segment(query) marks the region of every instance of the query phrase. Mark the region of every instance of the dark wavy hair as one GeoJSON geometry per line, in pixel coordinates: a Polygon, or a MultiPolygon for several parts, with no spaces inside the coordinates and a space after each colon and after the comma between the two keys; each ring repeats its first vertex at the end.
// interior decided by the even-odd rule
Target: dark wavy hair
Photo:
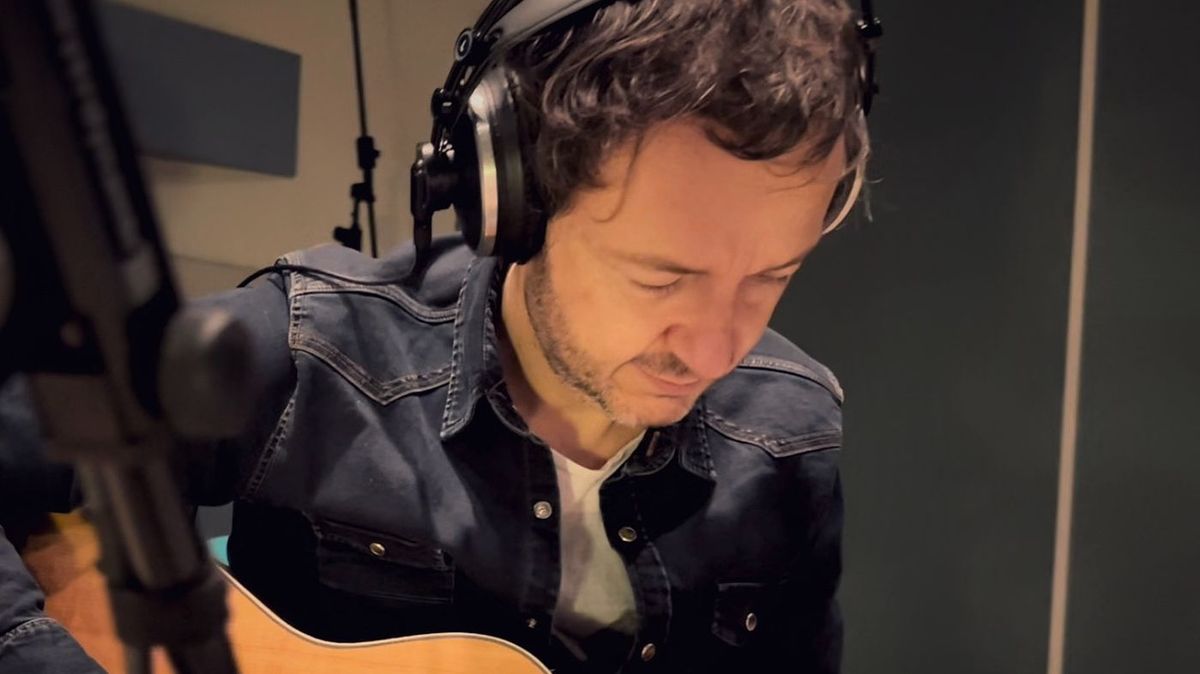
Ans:
{"type": "Polygon", "coordinates": [[[529,114],[536,150],[535,171],[548,217],[567,207],[576,189],[599,186],[599,166],[611,151],[627,141],[638,142],[649,128],[663,122],[691,117],[704,123],[711,141],[738,157],[752,160],[773,159],[803,146],[809,149],[797,170],[826,159],[840,139],[845,139],[848,158],[847,175],[864,168],[869,148],[867,128],[860,106],[858,72],[864,56],[846,0],[621,0],[602,6],[587,20],[552,27],[509,51],[504,62],[518,77],[522,87],[518,102],[529,114]]]}

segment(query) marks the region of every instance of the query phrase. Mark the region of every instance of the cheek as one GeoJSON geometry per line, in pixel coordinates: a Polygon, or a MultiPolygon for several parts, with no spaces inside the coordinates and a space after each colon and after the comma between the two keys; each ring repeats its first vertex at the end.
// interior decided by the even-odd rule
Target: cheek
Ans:
{"type": "Polygon", "coordinates": [[[784,287],[766,285],[759,288],[750,287],[744,294],[738,310],[739,317],[746,325],[752,325],[762,328],[768,323],[782,297],[784,287]]]}
{"type": "Polygon", "coordinates": [[[622,286],[622,280],[595,268],[595,265],[577,265],[572,273],[564,273],[557,287],[562,313],[570,326],[571,334],[585,351],[604,361],[623,363],[645,352],[666,329],[665,317],[652,302],[636,297],[622,286]]]}

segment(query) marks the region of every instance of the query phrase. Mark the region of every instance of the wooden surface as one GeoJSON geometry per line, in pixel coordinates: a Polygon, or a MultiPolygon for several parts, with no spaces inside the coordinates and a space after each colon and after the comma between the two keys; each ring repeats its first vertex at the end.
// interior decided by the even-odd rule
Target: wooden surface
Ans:
{"type": "MultiPolygon", "coordinates": [[[[495,638],[468,634],[437,634],[361,644],[336,644],[313,639],[286,625],[228,576],[230,591],[226,594],[230,609],[229,636],[241,671],[247,674],[266,674],[302,672],[314,674],[356,672],[400,674],[434,673],[443,674],[547,674],[548,670],[521,648],[495,638]]],[[[95,567],[98,551],[94,530],[76,514],[54,516],[54,530],[31,536],[21,555],[47,594],[46,612],[64,624],[94,659],[110,672],[124,672],[123,648],[115,634],[103,578],[95,567]]],[[[155,653],[155,672],[171,672],[162,653],[155,653]]]]}

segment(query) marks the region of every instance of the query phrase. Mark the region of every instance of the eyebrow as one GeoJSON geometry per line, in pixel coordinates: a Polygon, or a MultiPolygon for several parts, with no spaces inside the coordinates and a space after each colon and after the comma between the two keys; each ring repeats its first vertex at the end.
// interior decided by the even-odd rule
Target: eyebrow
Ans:
{"type": "MultiPolygon", "coordinates": [[[[631,252],[621,252],[614,251],[613,255],[625,261],[658,271],[675,274],[696,276],[707,274],[705,270],[692,268],[677,262],[651,254],[631,252]]],[[[757,274],[776,272],[802,263],[809,253],[807,251],[788,261],[761,271],[757,274]]]]}

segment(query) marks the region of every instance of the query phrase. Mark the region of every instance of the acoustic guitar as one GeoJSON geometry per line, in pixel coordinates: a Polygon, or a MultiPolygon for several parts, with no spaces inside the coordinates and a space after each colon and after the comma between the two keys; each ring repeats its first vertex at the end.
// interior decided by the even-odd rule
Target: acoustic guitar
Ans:
{"type": "MultiPolygon", "coordinates": [[[[229,617],[227,632],[240,670],[246,674],[341,674],[354,672],[400,674],[551,674],[547,668],[519,646],[488,636],[463,633],[436,634],[343,645],[311,638],[286,624],[227,573],[229,617]]],[[[124,648],[116,635],[103,577],[96,567],[99,551],[94,529],[77,514],[52,516],[53,528],[30,537],[21,556],[47,595],[46,613],[65,625],[90,656],[109,672],[125,672],[124,648]]],[[[172,672],[164,652],[155,652],[154,672],[172,672]]]]}

